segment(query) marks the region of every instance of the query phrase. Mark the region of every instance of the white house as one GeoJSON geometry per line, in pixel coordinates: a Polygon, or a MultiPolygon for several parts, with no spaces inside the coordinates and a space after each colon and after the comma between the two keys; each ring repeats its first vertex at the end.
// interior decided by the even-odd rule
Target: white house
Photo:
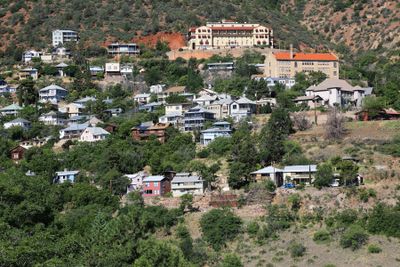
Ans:
{"type": "Polygon", "coordinates": [[[175,177],[172,179],[171,184],[171,190],[174,197],[179,197],[185,194],[187,194],[200,195],[204,193],[205,185],[205,183],[200,176],[194,175],[189,174],[191,173],[177,173],[175,177]]]}
{"type": "Polygon", "coordinates": [[[176,103],[174,104],[166,104],[165,107],[165,114],[168,115],[172,114],[173,115],[178,115],[176,114],[182,115],[189,110],[192,105],[191,103],[176,103]]]}
{"type": "Polygon", "coordinates": [[[63,30],[57,29],[52,32],[52,43],[53,47],[57,47],[58,45],[63,44],[66,42],[78,42],[79,38],[78,34],[76,31],[68,30],[63,30]]]}
{"type": "Polygon", "coordinates": [[[169,113],[163,116],[159,117],[159,122],[162,123],[170,123],[174,125],[181,125],[183,122],[183,115],[180,113],[182,112],[169,112],[169,113]]]}
{"type": "Polygon", "coordinates": [[[127,193],[129,193],[133,191],[140,190],[142,189],[143,179],[148,176],[150,176],[144,171],[140,171],[140,172],[133,174],[125,174],[124,176],[128,178],[130,180],[130,184],[127,187],[127,193]]]}
{"type": "Polygon", "coordinates": [[[40,58],[43,53],[44,52],[34,51],[36,50],[32,50],[28,51],[25,51],[22,55],[22,61],[25,63],[31,62],[33,58],[40,58]]]}
{"type": "Polygon", "coordinates": [[[151,85],[150,88],[150,93],[153,94],[157,94],[162,93],[165,89],[166,85],[164,84],[159,84],[155,85],[151,85]]]}
{"type": "Polygon", "coordinates": [[[22,118],[18,118],[11,121],[4,123],[4,128],[7,129],[11,128],[12,127],[20,127],[24,129],[25,130],[29,129],[31,126],[31,122],[22,118]]]}
{"type": "Polygon", "coordinates": [[[24,79],[31,77],[33,80],[37,80],[39,76],[39,74],[38,69],[29,67],[28,68],[20,69],[19,72],[19,77],[21,80],[24,79]]]}
{"type": "Polygon", "coordinates": [[[11,104],[11,105],[4,107],[0,109],[0,114],[4,116],[17,116],[18,114],[22,109],[23,108],[16,104],[11,104]]]}
{"type": "Polygon", "coordinates": [[[295,79],[293,78],[282,78],[270,77],[256,76],[255,75],[254,80],[260,81],[258,80],[264,80],[267,84],[268,87],[273,87],[279,84],[283,85],[284,86],[288,89],[292,88],[295,84],[295,79]]]}
{"type": "Polygon", "coordinates": [[[57,85],[53,84],[50,85],[39,90],[39,101],[43,103],[46,102],[55,103],[53,104],[57,103],[62,100],[68,95],[68,91],[65,89],[57,85]]]}
{"type": "Polygon", "coordinates": [[[201,130],[200,141],[201,144],[206,146],[213,141],[218,137],[230,137],[232,133],[231,126],[232,125],[228,122],[223,121],[219,122],[214,122],[213,127],[202,131],[201,130]]]}
{"type": "Polygon", "coordinates": [[[362,106],[362,102],[365,96],[371,94],[372,91],[371,88],[362,88],[358,86],[354,87],[344,80],[335,78],[329,78],[317,85],[313,85],[306,89],[306,96],[319,96],[322,100],[322,104],[328,106],[351,107],[355,108],[359,108],[362,106]]]}
{"type": "Polygon", "coordinates": [[[250,116],[255,113],[256,109],[256,102],[252,101],[245,97],[242,97],[237,100],[233,101],[230,105],[230,117],[231,117],[237,122],[250,116]]]}
{"type": "Polygon", "coordinates": [[[120,75],[121,72],[120,67],[120,63],[106,63],[105,66],[105,73],[108,75],[120,75]]]}
{"type": "Polygon", "coordinates": [[[56,67],[59,73],[60,78],[61,77],[65,77],[66,76],[65,69],[66,67],[67,69],[68,65],[66,63],[62,62],[58,64],[57,63],[56,67]]]}
{"type": "Polygon", "coordinates": [[[69,139],[76,138],[80,137],[84,130],[89,126],[87,123],[82,123],[84,124],[72,124],[66,128],[59,131],[60,137],[60,139],[69,139]]]}
{"type": "Polygon", "coordinates": [[[85,142],[95,142],[105,140],[108,135],[110,135],[110,133],[103,129],[99,127],[87,127],[82,133],[80,137],[80,141],[85,142]]]}
{"type": "Polygon", "coordinates": [[[317,165],[293,165],[289,166],[285,166],[282,168],[276,168],[273,166],[269,166],[261,169],[250,174],[258,181],[265,180],[270,180],[274,182],[278,186],[282,186],[284,182],[290,182],[296,184],[304,183],[308,185],[312,183],[314,180],[317,169],[317,165]]]}
{"type": "Polygon", "coordinates": [[[218,97],[216,95],[212,96],[208,95],[203,95],[199,97],[195,99],[194,98],[194,102],[201,106],[205,106],[209,105],[216,100],[217,100],[218,97]]]}
{"type": "Polygon", "coordinates": [[[43,114],[39,117],[39,121],[43,122],[46,125],[60,126],[65,125],[66,121],[66,120],[61,113],[53,111],[50,111],[50,112],[43,114]]]}
{"type": "Polygon", "coordinates": [[[60,171],[56,172],[56,175],[54,179],[54,183],[60,183],[69,182],[74,183],[74,182],[78,176],[80,172],[78,171],[73,171],[63,170],[65,171],[60,171]]]}
{"type": "Polygon", "coordinates": [[[134,101],[135,101],[140,104],[148,104],[150,101],[151,95],[146,93],[141,93],[143,94],[138,94],[134,96],[134,101]]]}

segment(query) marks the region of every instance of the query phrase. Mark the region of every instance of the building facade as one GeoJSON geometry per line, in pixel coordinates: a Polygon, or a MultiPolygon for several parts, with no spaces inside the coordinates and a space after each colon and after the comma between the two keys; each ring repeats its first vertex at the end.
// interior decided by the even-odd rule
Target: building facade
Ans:
{"type": "Polygon", "coordinates": [[[140,50],[139,46],[135,43],[121,44],[117,43],[113,43],[107,46],[107,50],[109,55],[136,55],[140,54],[140,50]]]}
{"type": "Polygon", "coordinates": [[[57,103],[62,100],[64,100],[67,95],[68,95],[68,91],[65,89],[57,85],[53,84],[50,85],[39,90],[39,101],[45,103],[43,102],[57,103]]]}
{"type": "Polygon", "coordinates": [[[79,171],[71,171],[66,170],[62,171],[56,172],[56,177],[55,175],[54,182],[56,183],[60,183],[69,182],[73,183],[79,174],[79,171]]]}
{"type": "Polygon", "coordinates": [[[315,72],[319,71],[325,73],[330,78],[339,78],[339,59],[335,54],[331,53],[297,53],[292,51],[284,52],[273,52],[266,54],[264,73],[266,77],[285,78],[294,78],[297,72],[315,72]]]}
{"type": "Polygon", "coordinates": [[[259,24],[241,23],[226,21],[213,23],[213,22],[208,23],[204,26],[196,27],[191,28],[188,33],[188,46],[190,50],[221,48],[252,47],[255,46],[264,46],[273,47],[273,30],[259,24]]]}
{"type": "Polygon", "coordinates": [[[218,137],[230,137],[232,133],[231,126],[230,122],[226,122],[222,121],[223,122],[217,122],[213,124],[213,127],[202,131],[201,130],[200,141],[201,144],[206,146],[213,141],[218,137]]]}
{"type": "Polygon", "coordinates": [[[204,124],[208,121],[214,121],[214,113],[211,112],[199,106],[197,107],[192,108],[184,114],[184,131],[202,130],[204,126],[204,124]]]}
{"type": "Polygon", "coordinates": [[[194,175],[189,174],[191,173],[177,173],[171,182],[171,190],[174,197],[179,197],[185,194],[200,195],[204,193],[205,183],[200,176],[194,175]]]}
{"type": "Polygon", "coordinates": [[[147,140],[153,136],[158,139],[161,143],[165,143],[167,135],[166,133],[167,129],[172,125],[168,123],[166,123],[148,124],[145,123],[131,129],[131,134],[133,139],[139,141],[143,140],[147,140]]]}
{"type": "Polygon", "coordinates": [[[171,182],[165,177],[161,175],[157,175],[155,176],[149,176],[143,179],[143,194],[141,194],[145,197],[154,196],[164,196],[166,193],[171,192],[171,182]]]}
{"type": "Polygon", "coordinates": [[[76,31],[68,30],[63,30],[57,29],[52,32],[52,41],[53,47],[56,47],[60,45],[60,44],[64,44],[66,42],[78,42],[79,38],[78,34],[76,31]]]}

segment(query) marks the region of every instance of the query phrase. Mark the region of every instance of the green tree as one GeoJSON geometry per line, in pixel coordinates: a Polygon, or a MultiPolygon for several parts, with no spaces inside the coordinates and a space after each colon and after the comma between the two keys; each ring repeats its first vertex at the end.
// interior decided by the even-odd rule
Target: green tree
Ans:
{"type": "Polygon", "coordinates": [[[317,169],[316,176],[315,174],[314,186],[320,189],[323,187],[327,187],[331,184],[333,177],[333,170],[331,164],[327,163],[323,163],[325,164],[320,164],[317,169]]]}
{"type": "Polygon", "coordinates": [[[38,95],[35,89],[35,83],[32,78],[28,78],[21,81],[20,85],[17,88],[17,94],[19,105],[26,105],[35,104],[38,98],[38,95]]]}
{"type": "Polygon", "coordinates": [[[239,233],[241,229],[242,222],[240,218],[233,214],[233,212],[227,209],[214,209],[203,215],[200,221],[200,224],[203,235],[203,237],[214,249],[219,250],[226,242],[231,240],[235,238],[239,233]]]}
{"type": "Polygon", "coordinates": [[[231,161],[229,164],[229,175],[228,182],[230,187],[235,188],[239,188],[244,185],[248,183],[250,178],[250,173],[254,168],[258,161],[258,156],[256,147],[256,143],[251,133],[249,126],[246,122],[243,122],[232,136],[232,140],[231,161]]]}
{"type": "Polygon", "coordinates": [[[382,97],[368,96],[364,98],[363,103],[362,110],[368,112],[368,117],[372,119],[376,118],[382,111],[386,106],[385,103],[384,99],[382,97]]]}
{"type": "Polygon", "coordinates": [[[271,116],[267,124],[263,128],[261,132],[260,138],[261,146],[261,158],[265,164],[276,163],[281,161],[285,153],[285,148],[284,144],[289,134],[293,132],[292,123],[288,111],[282,108],[278,108],[272,112],[271,116]]]}

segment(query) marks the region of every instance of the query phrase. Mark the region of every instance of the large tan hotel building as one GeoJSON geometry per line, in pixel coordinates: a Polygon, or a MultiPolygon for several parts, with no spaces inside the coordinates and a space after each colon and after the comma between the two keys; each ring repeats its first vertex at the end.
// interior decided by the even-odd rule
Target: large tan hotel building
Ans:
{"type": "Polygon", "coordinates": [[[188,42],[189,49],[196,50],[201,49],[226,48],[245,47],[262,46],[273,47],[273,30],[259,24],[238,23],[229,21],[223,21],[216,23],[208,23],[204,26],[194,27],[189,30],[188,37],[189,41],[188,42]]]}
{"type": "Polygon", "coordinates": [[[290,51],[284,52],[271,52],[266,55],[264,75],[268,77],[285,78],[291,78],[295,77],[295,74],[299,72],[305,72],[320,71],[326,74],[330,78],[339,78],[339,59],[335,54],[331,53],[307,53],[295,52],[291,49],[290,51]]]}

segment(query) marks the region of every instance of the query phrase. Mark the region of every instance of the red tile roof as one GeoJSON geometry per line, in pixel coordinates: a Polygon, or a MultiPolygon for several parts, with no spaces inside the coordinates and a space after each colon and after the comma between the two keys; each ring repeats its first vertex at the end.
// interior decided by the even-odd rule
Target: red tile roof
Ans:
{"type": "Polygon", "coordinates": [[[233,26],[227,27],[223,27],[217,26],[219,27],[213,26],[215,27],[209,27],[213,30],[240,30],[251,31],[256,27],[231,27],[233,26]]]}
{"type": "Polygon", "coordinates": [[[274,55],[277,60],[285,60],[306,61],[337,61],[338,59],[335,54],[329,53],[293,53],[293,59],[290,58],[290,52],[278,52],[274,53],[274,55]]]}

